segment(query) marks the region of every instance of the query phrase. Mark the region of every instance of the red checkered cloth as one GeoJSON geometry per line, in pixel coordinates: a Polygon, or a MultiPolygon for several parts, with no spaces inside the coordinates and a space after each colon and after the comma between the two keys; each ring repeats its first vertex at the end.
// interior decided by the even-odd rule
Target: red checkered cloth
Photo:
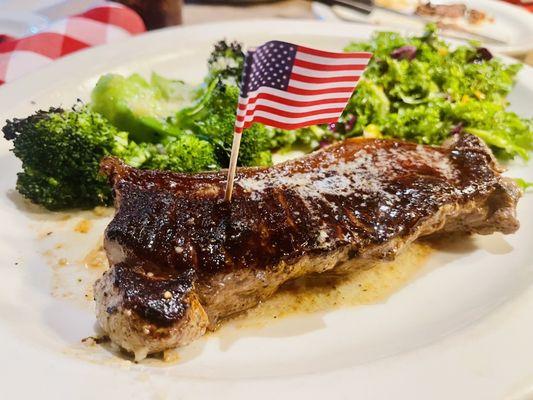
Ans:
{"type": "Polygon", "coordinates": [[[139,15],[129,8],[117,3],[105,2],[84,12],[53,23],[46,30],[31,36],[16,39],[0,34],[0,85],[14,80],[28,73],[44,66],[61,57],[82,49],[119,40],[145,31],[145,26],[139,15]]]}

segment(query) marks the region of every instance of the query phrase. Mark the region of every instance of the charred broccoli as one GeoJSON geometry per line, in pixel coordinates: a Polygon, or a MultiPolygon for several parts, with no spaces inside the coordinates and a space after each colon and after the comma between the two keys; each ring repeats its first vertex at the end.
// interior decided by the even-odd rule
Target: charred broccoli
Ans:
{"type": "Polygon", "coordinates": [[[240,83],[244,62],[245,55],[242,49],[242,44],[236,41],[229,43],[223,40],[215,44],[208,60],[208,74],[205,81],[208,84],[217,79],[226,84],[231,85],[238,86],[240,83]]]}
{"type": "MultiPolygon", "coordinates": [[[[203,84],[198,91],[195,104],[180,110],[169,122],[182,130],[190,132],[196,136],[211,143],[214,149],[217,163],[221,166],[228,166],[233,137],[233,131],[240,88],[239,88],[245,56],[240,43],[236,42],[229,43],[224,40],[216,43],[208,60],[208,73],[203,84]]],[[[259,124],[254,124],[243,133],[239,155],[238,164],[244,166],[271,165],[272,130],[259,124]]]]}
{"type": "MultiPolygon", "coordinates": [[[[174,123],[182,129],[190,131],[197,136],[212,143],[214,147],[216,159],[221,166],[228,166],[233,137],[233,131],[239,94],[239,88],[234,85],[225,84],[218,78],[211,82],[196,105],[182,110],[176,115],[174,123]]],[[[269,130],[261,124],[254,124],[243,132],[239,154],[238,164],[244,166],[270,165],[272,161],[271,156],[271,136],[269,130]]]]}
{"type": "Polygon", "coordinates": [[[142,167],[148,169],[168,170],[178,172],[197,172],[215,169],[219,166],[214,155],[214,149],[210,142],[202,140],[195,136],[190,134],[184,134],[178,137],[168,137],[161,143],[154,147],[156,150],[150,159],[142,167]]]}
{"type": "Polygon", "coordinates": [[[75,207],[84,208],[111,203],[111,189],[108,185],[105,177],[99,174],[99,162],[106,155],[116,155],[132,166],[140,166],[150,157],[149,150],[144,146],[139,146],[129,140],[128,133],[116,129],[104,117],[83,107],[70,110],[51,108],[46,111],[38,111],[27,118],[8,120],[2,130],[6,139],[13,141],[13,152],[22,162],[23,171],[18,174],[17,189],[26,198],[51,210],[56,210],[75,207]]]}

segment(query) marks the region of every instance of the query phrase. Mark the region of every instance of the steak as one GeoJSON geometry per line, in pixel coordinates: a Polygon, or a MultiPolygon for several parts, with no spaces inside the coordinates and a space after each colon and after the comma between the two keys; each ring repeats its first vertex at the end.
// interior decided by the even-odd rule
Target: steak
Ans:
{"type": "Polygon", "coordinates": [[[514,208],[521,193],[513,181],[500,175],[501,170],[487,147],[476,136],[456,136],[441,148],[390,140],[349,139],[301,158],[266,168],[242,168],[238,170],[232,202],[223,202],[226,172],[190,174],[140,170],[125,165],[115,158],[107,158],[102,163],[102,169],[113,185],[116,196],[116,214],[106,230],[104,243],[111,267],[95,284],[98,322],[114,342],[141,359],[148,354],[187,344],[215,327],[222,319],[252,307],[273,294],[283,283],[307,274],[332,270],[345,271],[392,258],[407,245],[419,237],[450,232],[489,234],[496,231],[510,234],[519,228],[514,208]]]}

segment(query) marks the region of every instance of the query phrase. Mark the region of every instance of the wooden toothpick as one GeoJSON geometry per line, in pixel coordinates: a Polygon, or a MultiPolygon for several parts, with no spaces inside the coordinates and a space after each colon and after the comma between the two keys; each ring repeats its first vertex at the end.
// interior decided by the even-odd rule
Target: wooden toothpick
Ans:
{"type": "Polygon", "coordinates": [[[232,149],[230,158],[230,162],[228,171],[227,180],[225,191],[225,201],[229,202],[231,201],[233,189],[237,163],[242,133],[238,133],[235,129],[233,138],[232,149]]]}

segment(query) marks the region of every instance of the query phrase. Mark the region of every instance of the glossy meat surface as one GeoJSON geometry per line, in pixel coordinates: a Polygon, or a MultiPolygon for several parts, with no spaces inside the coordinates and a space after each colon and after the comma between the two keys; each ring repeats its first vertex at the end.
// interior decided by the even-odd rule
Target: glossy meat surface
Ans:
{"type": "MultiPolygon", "coordinates": [[[[497,231],[509,233],[519,228],[514,212],[519,193],[515,185],[501,176],[490,152],[477,138],[469,135],[456,138],[444,147],[431,147],[389,140],[350,139],[304,157],[268,168],[248,168],[238,170],[232,203],[224,203],[223,198],[226,176],[225,171],[192,175],[138,170],[124,165],[115,159],[105,159],[102,168],[113,184],[116,194],[117,214],[106,230],[106,248],[113,270],[113,285],[120,290],[119,308],[131,309],[145,321],[160,326],[170,326],[185,316],[190,305],[189,295],[194,292],[211,321],[224,316],[225,300],[211,298],[224,295],[224,277],[246,276],[246,282],[254,281],[252,290],[244,284],[242,293],[233,287],[231,295],[246,296],[247,289],[253,299],[230,307],[232,313],[249,307],[275,290],[277,284],[269,284],[269,279],[282,283],[283,269],[293,271],[303,258],[339,258],[331,266],[339,264],[345,259],[392,257],[404,244],[421,236],[444,230],[486,233],[497,231]],[[261,279],[267,295],[261,294],[261,279]]],[[[285,280],[304,273],[300,270],[284,274],[285,280]]]]}

